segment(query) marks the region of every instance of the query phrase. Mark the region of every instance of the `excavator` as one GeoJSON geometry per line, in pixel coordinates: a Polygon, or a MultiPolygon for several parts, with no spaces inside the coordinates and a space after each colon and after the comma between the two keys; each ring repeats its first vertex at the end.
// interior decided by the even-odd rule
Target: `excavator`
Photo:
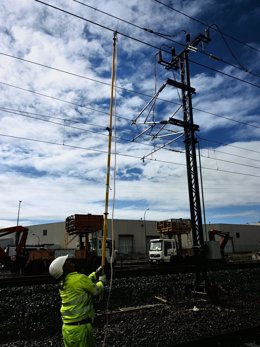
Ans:
{"type": "Polygon", "coordinates": [[[7,247],[4,249],[0,246],[0,262],[4,268],[11,270],[12,272],[16,272],[23,267],[26,257],[24,251],[29,229],[27,227],[19,226],[15,226],[13,227],[9,227],[0,229],[0,237],[5,237],[3,236],[11,235],[15,233],[15,247],[7,247]]]}
{"type": "MultiPolygon", "coordinates": [[[[98,237],[99,233],[102,233],[103,225],[103,215],[94,215],[88,214],[86,215],[76,214],[66,218],[65,223],[65,237],[67,240],[65,243],[65,248],[49,248],[44,246],[40,247],[31,247],[26,246],[26,242],[29,229],[25,227],[18,226],[0,229],[0,238],[15,233],[15,246],[9,246],[4,249],[0,247],[0,268],[25,275],[47,274],[50,263],[58,256],[68,254],[71,259],[76,265],[81,272],[92,272],[100,265],[102,253],[102,237],[98,237]],[[68,248],[69,243],[76,238],[79,240],[77,249],[73,248],[68,248]]],[[[110,262],[115,263],[116,258],[116,254],[112,254],[112,240],[107,238],[105,246],[105,266],[109,267],[110,262]]]]}
{"type": "Polygon", "coordinates": [[[219,236],[220,236],[219,244],[220,248],[220,250],[222,258],[224,258],[224,250],[229,240],[232,240],[232,237],[231,237],[229,232],[225,232],[214,229],[210,229],[208,233],[210,242],[211,241],[216,241],[216,235],[219,236]]]}

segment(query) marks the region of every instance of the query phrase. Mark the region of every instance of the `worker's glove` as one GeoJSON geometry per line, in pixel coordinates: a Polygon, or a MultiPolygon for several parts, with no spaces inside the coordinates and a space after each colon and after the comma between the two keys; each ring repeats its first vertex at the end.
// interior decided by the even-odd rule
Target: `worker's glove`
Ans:
{"type": "Polygon", "coordinates": [[[95,273],[97,277],[102,273],[103,267],[104,266],[100,266],[95,272],[95,273]]]}
{"type": "Polygon", "coordinates": [[[104,275],[103,275],[99,277],[99,281],[101,281],[104,285],[107,281],[105,273],[104,275]]]}

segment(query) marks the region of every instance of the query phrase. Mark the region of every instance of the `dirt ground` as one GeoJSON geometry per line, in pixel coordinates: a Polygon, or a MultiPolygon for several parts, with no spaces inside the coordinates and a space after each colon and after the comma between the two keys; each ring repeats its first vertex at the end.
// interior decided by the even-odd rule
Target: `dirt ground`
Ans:
{"type": "MultiPolygon", "coordinates": [[[[174,346],[191,341],[196,341],[217,335],[260,326],[260,269],[249,269],[245,270],[222,271],[209,273],[210,279],[218,285],[221,301],[214,300],[213,302],[204,294],[192,292],[194,279],[194,274],[183,274],[163,276],[153,276],[140,278],[114,279],[110,294],[108,284],[102,301],[95,300],[97,315],[94,325],[94,333],[97,346],[117,347],[130,346],[156,346],[161,347],[174,346]]],[[[0,345],[4,347],[26,347],[63,346],[61,337],[60,300],[58,292],[58,286],[53,284],[26,287],[0,288],[0,345]]],[[[252,342],[256,347],[258,342],[254,336],[252,342]]],[[[240,346],[237,341],[233,346],[240,346]]],[[[227,345],[232,347],[232,341],[227,345]]],[[[219,343],[215,346],[223,346],[219,343]]]]}

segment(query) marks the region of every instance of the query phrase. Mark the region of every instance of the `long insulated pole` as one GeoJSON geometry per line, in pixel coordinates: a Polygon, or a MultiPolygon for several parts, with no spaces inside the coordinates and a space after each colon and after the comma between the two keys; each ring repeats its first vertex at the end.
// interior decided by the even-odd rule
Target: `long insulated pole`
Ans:
{"type": "Polygon", "coordinates": [[[108,209],[109,199],[110,177],[110,171],[111,153],[112,131],[113,108],[114,102],[115,79],[115,69],[116,53],[117,33],[115,32],[114,31],[113,44],[112,68],[111,94],[110,99],[110,121],[108,131],[109,131],[108,142],[107,168],[106,183],[105,205],[104,220],[103,229],[102,252],[102,262],[101,264],[103,268],[103,272],[104,274],[104,270],[106,258],[106,247],[107,231],[108,209]]]}

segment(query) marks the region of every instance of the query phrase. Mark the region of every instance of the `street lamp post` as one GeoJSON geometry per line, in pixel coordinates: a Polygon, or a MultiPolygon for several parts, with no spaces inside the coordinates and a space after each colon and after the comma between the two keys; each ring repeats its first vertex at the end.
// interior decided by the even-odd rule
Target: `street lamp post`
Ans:
{"type": "Polygon", "coordinates": [[[146,222],[145,218],[146,214],[149,209],[150,208],[147,208],[144,213],[144,227],[145,241],[145,245],[146,255],[147,253],[147,242],[146,227],[146,222]]]}
{"type": "Polygon", "coordinates": [[[22,201],[19,201],[18,209],[17,222],[17,227],[19,224],[20,210],[20,209],[22,201]]]}
{"type": "MultiPolygon", "coordinates": [[[[16,231],[15,236],[15,245],[17,246],[19,242],[20,234],[18,231],[16,231]]],[[[20,210],[21,202],[23,201],[19,201],[18,209],[17,220],[17,227],[19,224],[20,210]]]]}

